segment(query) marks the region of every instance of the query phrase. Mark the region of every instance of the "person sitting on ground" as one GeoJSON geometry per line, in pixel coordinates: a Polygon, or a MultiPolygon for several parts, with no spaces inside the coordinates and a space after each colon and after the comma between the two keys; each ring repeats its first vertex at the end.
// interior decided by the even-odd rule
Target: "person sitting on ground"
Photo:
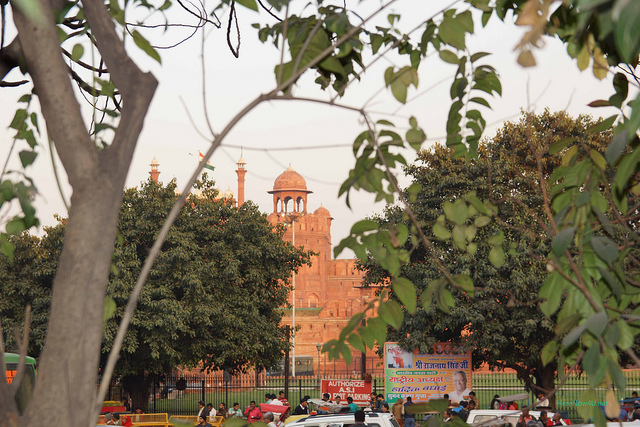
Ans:
{"type": "Polygon", "coordinates": [[[249,424],[254,422],[259,421],[262,419],[262,413],[258,407],[256,406],[256,402],[251,400],[250,405],[250,406],[245,409],[244,414],[249,424]]]}
{"type": "Polygon", "coordinates": [[[517,402],[513,401],[511,402],[509,402],[508,409],[509,410],[518,410],[519,408],[517,402]]]}
{"type": "Polygon", "coordinates": [[[293,415],[306,415],[310,414],[310,413],[307,400],[308,399],[302,398],[300,402],[300,405],[296,407],[293,413],[293,415]]]}
{"type": "Polygon", "coordinates": [[[278,405],[282,406],[283,404],[283,402],[278,399],[274,393],[273,393],[271,394],[270,395],[271,400],[270,404],[274,405],[278,405]]]}
{"type": "Polygon", "coordinates": [[[384,413],[388,413],[389,411],[389,405],[387,403],[383,403],[381,407],[381,412],[384,413]]]}
{"type": "Polygon", "coordinates": [[[217,412],[213,407],[212,403],[207,403],[206,408],[207,406],[208,415],[209,417],[213,417],[217,415],[217,412]]]}
{"type": "Polygon", "coordinates": [[[489,409],[499,410],[500,408],[501,403],[499,399],[499,395],[497,394],[496,393],[491,401],[489,409]]]}
{"type": "Polygon", "coordinates": [[[289,403],[285,396],[285,394],[283,390],[280,390],[278,400],[284,405],[289,406],[289,403]]]}
{"type": "Polygon", "coordinates": [[[199,409],[197,416],[203,416],[205,419],[206,421],[206,416],[207,418],[209,414],[204,401],[200,400],[198,403],[199,409]]]}
{"type": "Polygon", "coordinates": [[[553,422],[552,426],[564,425],[562,424],[562,420],[564,421],[566,425],[570,425],[572,424],[570,420],[568,419],[562,419],[561,415],[559,412],[555,412],[552,418],[553,422]]]}
{"type": "Polygon", "coordinates": [[[271,404],[272,400],[271,395],[272,394],[269,393],[265,394],[265,403],[267,404],[271,404]]]}
{"type": "Polygon", "coordinates": [[[545,397],[544,393],[540,392],[539,392],[537,396],[538,396],[536,402],[536,408],[541,407],[549,407],[549,400],[545,397]]]}
{"type": "Polygon", "coordinates": [[[202,415],[199,415],[198,418],[198,426],[207,427],[211,427],[213,426],[206,421],[206,417],[202,415]]]}
{"type": "Polygon", "coordinates": [[[219,403],[219,407],[217,411],[217,415],[221,416],[226,419],[227,417],[227,411],[225,403],[221,402],[219,403]]]}
{"type": "Polygon", "coordinates": [[[360,410],[359,410],[354,413],[354,415],[355,423],[351,426],[354,427],[365,427],[368,425],[364,422],[365,420],[365,415],[364,411],[360,410]]]}
{"type": "Polygon", "coordinates": [[[266,412],[263,416],[263,422],[267,424],[267,427],[276,427],[276,425],[274,422],[274,414],[271,412],[266,412]]]}
{"type": "Polygon", "coordinates": [[[227,418],[241,418],[243,417],[243,413],[241,409],[239,407],[239,403],[235,402],[232,407],[232,408],[228,410],[227,414],[227,418]]]}
{"type": "Polygon", "coordinates": [[[138,415],[143,414],[144,414],[144,412],[141,407],[140,408],[139,406],[134,409],[134,414],[138,415]]]}
{"type": "Polygon", "coordinates": [[[468,408],[467,408],[469,412],[472,410],[473,410],[477,409],[476,402],[474,400],[470,400],[468,403],[468,408]]]}
{"type": "MultiPolygon", "coordinates": [[[[516,427],[529,427],[528,425],[529,421],[537,421],[537,420],[534,416],[529,413],[529,409],[526,407],[524,408],[523,408],[520,416],[516,425],[516,427]]],[[[531,426],[535,427],[537,426],[533,425],[531,426]]]]}
{"type": "Polygon", "coordinates": [[[109,412],[105,413],[103,418],[104,420],[105,425],[115,425],[115,420],[114,422],[113,414],[109,412]]]}
{"type": "Polygon", "coordinates": [[[347,403],[348,403],[347,407],[350,413],[354,413],[359,410],[358,406],[354,403],[353,402],[353,398],[349,396],[348,398],[347,396],[347,403]]]}
{"type": "Polygon", "coordinates": [[[475,404],[475,409],[479,408],[479,400],[476,396],[476,393],[473,391],[472,390],[469,394],[469,403],[474,402],[475,404]]]}
{"type": "Polygon", "coordinates": [[[539,416],[539,420],[545,427],[548,426],[553,425],[552,422],[552,420],[548,419],[548,415],[547,411],[541,411],[539,416]]]}
{"type": "Polygon", "coordinates": [[[122,421],[121,423],[120,417],[118,413],[114,413],[113,416],[114,425],[118,426],[122,426],[122,421]]]}

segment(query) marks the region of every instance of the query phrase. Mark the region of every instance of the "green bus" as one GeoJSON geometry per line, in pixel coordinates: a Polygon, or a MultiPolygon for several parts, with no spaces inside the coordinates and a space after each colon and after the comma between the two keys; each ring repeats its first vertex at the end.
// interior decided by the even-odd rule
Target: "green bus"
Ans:
{"type": "MultiPolygon", "coordinates": [[[[16,394],[16,404],[21,414],[23,413],[32,395],[35,386],[36,376],[36,360],[32,357],[27,356],[25,359],[25,371],[19,388],[16,394]]],[[[4,353],[4,357],[6,365],[6,379],[8,384],[12,383],[17,373],[19,359],[19,355],[14,353],[4,353]]]]}

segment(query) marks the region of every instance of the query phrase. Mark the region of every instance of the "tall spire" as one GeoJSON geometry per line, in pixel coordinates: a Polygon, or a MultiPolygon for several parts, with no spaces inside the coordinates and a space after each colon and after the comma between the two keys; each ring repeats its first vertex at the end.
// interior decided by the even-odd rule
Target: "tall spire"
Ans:
{"type": "Polygon", "coordinates": [[[236,171],[238,178],[238,195],[237,202],[239,207],[243,205],[245,201],[245,174],[246,176],[245,162],[242,155],[242,148],[241,151],[241,155],[238,160],[237,165],[238,169],[236,171]]]}
{"type": "Polygon", "coordinates": [[[158,179],[159,177],[160,171],[158,170],[159,164],[156,158],[154,157],[151,163],[150,162],[151,170],[149,173],[150,175],[152,180],[156,183],[158,183],[158,179]]]}

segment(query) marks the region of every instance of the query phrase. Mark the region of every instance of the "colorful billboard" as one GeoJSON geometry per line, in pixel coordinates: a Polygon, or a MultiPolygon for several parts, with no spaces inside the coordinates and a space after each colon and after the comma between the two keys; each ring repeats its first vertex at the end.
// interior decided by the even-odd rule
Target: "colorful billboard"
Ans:
{"type": "Polygon", "coordinates": [[[331,402],[335,401],[336,396],[340,396],[342,401],[346,403],[346,398],[351,397],[356,405],[361,406],[368,405],[371,391],[372,391],[372,383],[361,380],[341,380],[323,379],[321,383],[321,389],[322,393],[329,393],[331,402]]]}
{"type": "Polygon", "coordinates": [[[401,349],[397,343],[387,342],[384,349],[385,385],[386,400],[391,404],[395,402],[400,397],[404,399],[411,395],[413,402],[423,402],[433,399],[443,398],[444,394],[449,394],[449,399],[453,402],[458,402],[468,397],[468,393],[472,390],[471,363],[471,351],[462,353],[457,345],[449,343],[436,343],[427,354],[421,354],[416,350],[412,352],[407,352],[401,349]]]}

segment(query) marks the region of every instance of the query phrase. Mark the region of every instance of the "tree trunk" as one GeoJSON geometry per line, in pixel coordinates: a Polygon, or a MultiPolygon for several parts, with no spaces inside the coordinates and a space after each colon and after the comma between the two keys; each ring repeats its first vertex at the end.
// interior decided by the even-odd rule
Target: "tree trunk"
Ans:
{"type": "MultiPolygon", "coordinates": [[[[538,374],[536,378],[539,386],[542,389],[537,391],[543,392],[546,395],[555,388],[556,373],[557,367],[557,363],[548,363],[543,369],[537,370],[538,374]]],[[[549,406],[555,409],[555,404],[556,398],[555,394],[549,398],[549,406]]]]}
{"type": "Polygon", "coordinates": [[[86,426],[91,424],[95,415],[93,406],[87,403],[95,399],[97,389],[98,369],[103,331],[104,298],[116,232],[116,225],[122,194],[123,181],[88,184],[83,188],[74,189],[70,214],[65,234],[65,241],[57,274],[54,282],[47,338],[40,362],[37,383],[32,400],[35,404],[30,406],[25,415],[27,425],[32,420],[42,420],[42,414],[46,412],[48,422],[52,424],[86,426]]]}
{"type": "Polygon", "coordinates": [[[129,393],[132,400],[132,411],[137,407],[141,407],[144,412],[148,412],[148,408],[150,393],[150,389],[154,375],[145,375],[145,371],[140,371],[136,374],[123,377],[123,384],[125,391],[129,393]]]}

